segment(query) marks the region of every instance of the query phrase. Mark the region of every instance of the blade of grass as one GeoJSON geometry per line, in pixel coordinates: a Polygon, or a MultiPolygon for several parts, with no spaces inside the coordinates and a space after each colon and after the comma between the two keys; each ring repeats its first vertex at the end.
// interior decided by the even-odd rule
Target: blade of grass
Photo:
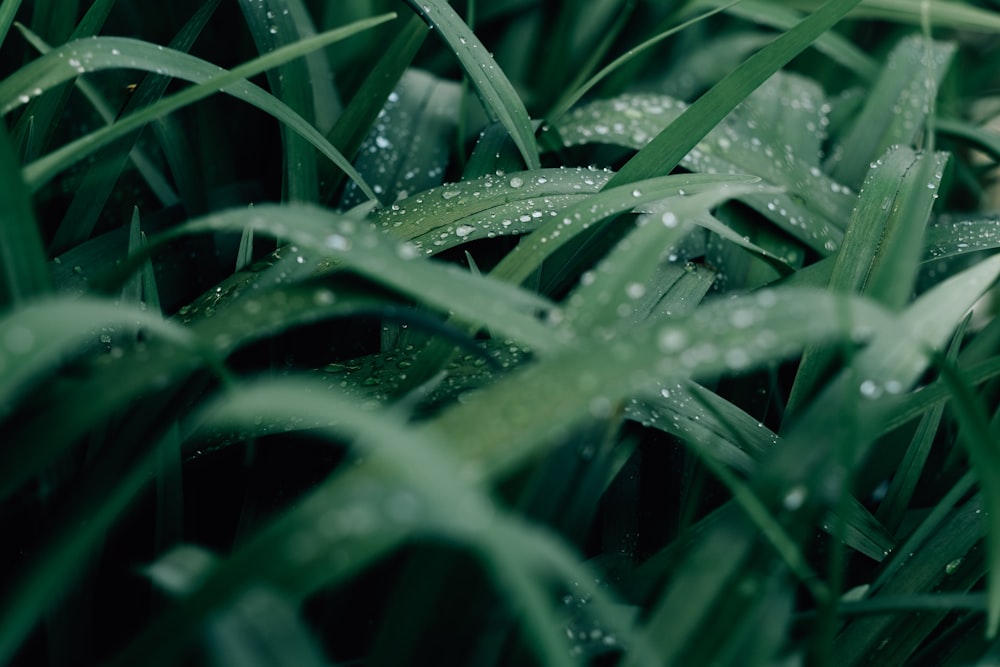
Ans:
{"type": "Polygon", "coordinates": [[[528,169],[541,168],[531,120],[523,103],[512,85],[482,43],[448,3],[443,0],[406,0],[409,5],[432,26],[454,52],[480,97],[486,110],[506,127],[519,149],[528,169]]]}
{"type": "Polygon", "coordinates": [[[622,167],[607,187],[615,187],[672,171],[700,140],[740,103],[767,79],[834,25],[858,4],[861,0],[831,0],[745,62],[702,96],[622,167]]]}

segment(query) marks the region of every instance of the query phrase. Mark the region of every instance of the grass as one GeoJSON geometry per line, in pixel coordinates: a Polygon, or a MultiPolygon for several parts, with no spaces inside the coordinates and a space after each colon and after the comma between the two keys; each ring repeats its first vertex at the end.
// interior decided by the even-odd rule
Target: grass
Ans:
{"type": "Polygon", "coordinates": [[[1000,235],[995,203],[998,13],[986,2],[697,0],[685,3],[590,0],[584,3],[345,0],[185,1],[137,9],[134,3],[0,0],[0,529],[0,664],[25,665],[780,665],[967,665],[995,661],[1000,621],[1000,484],[997,477],[1000,235]]]}

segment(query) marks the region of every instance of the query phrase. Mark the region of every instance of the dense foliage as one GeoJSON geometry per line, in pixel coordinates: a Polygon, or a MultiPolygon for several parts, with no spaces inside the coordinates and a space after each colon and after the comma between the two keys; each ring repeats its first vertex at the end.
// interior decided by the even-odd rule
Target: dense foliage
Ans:
{"type": "Polygon", "coordinates": [[[1000,14],[994,1],[842,0],[563,1],[212,0],[165,2],[0,0],[0,566],[0,664],[79,665],[903,665],[994,664],[1000,626],[1000,325],[992,297],[1000,269],[996,179],[1000,140],[990,126],[1000,108],[1000,14]]]}

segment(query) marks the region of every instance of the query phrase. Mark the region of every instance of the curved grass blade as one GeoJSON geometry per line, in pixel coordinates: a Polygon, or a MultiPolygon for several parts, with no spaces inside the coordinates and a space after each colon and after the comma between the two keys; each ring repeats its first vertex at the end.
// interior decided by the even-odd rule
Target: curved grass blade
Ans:
{"type": "Polygon", "coordinates": [[[745,62],[702,96],[622,167],[608,186],[613,187],[668,173],[673,170],[690,151],[744,99],[772,75],[834,25],[858,4],[861,0],[831,0],[745,62]]]}
{"type": "MultiPolygon", "coordinates": [[[[539,321],[533,314],[548,312],[553,305],[545,299],[496,281],[473,275],[454,266],[437,264],[422,260],[416,250],[368,226],[318,208],[306,206],[278,206],[270,205],[224,212],[186,223],[155,240],[154,246],[186,234],[225,231],[242,232],[245,228],[290,240],[296,247],[289,252],[296,259],[307,255],[328,261],[328,268],[345,268],[426,304],[478,324],[483,324],[523,342],[540,351],[551,350],[555,344],[555,330],[539,321]]],[[[142,254],[129,262],[142,259],[142,254]]]]}
{"type": "MultiPolygon", "coordinates": [[[[105,146],[95,157],[96,163],[88,170],[56,232],[51,247],[57,253],[75,246],[89,238],[99,215],[106,203],[127,159],[131,159],[164,205],[169,206],[179,201],[165,179],[136,145],[139,137],[138,131],[130,141],[124,140],[105,146]]],[[[170,48],[184,52],[190,48],[218,6],[220,0],[205,3],[171,41],[170,48]]],[[[122,111],[126,113],[149,104],[162,97],[170,81],[169,77],[147,76],[135,89],[122,111]]],[[[116,114],[111,111],[98,91],[80,78],[76,83],[99,112],[107,125],[113,124],[116,114]]],[[[22,28],[24,35],[42,55],[51,51],[50,47],[34,34],[22,28]]]]}
{"type": "MultiPolygon", "coordinates": [[[[274,116],[310,140],[317,149],[356,180],[364,182],[347,160],[312,126],[285,105],[258,87],[246,82],[245,78],[331,43],[343,39],[391,19],[392,14],[363,21],[309,38],[274,51],[228,71],[182,53],[169,52],[148,43],[126,38],[104,37],[66,45],[60,50],[33,61],[0,83],[0,102],[5,112],[43,92],[43,84],[51,86],[94,68],[134,67],[196,81],[194,85],[124,118],[110,126],[78,139],[25,167],[25,179],[35,190],[60,171],[105,144],[129,133],[158,117],[206,97],[220,90],[251,103],[274,116]]],[[[370,198],[377,199],[365,184],[370,198]]]]}
{"type": "Polygon", "coordinates": [[[448,184],[422,192],[372,213],[372,220],[390,234],[408,240],[426,254],[434,254],[469,241],[510,234],[520,234],[533,231],[548,218],[559,213],[564,207],[594,195],[612,177],[610,172],[579,168],[575,169],[558,168],[519,172],[506,176],[488,175],[477,179],[448,184]]]}
{"type": "Polygon", "coordinates": [[[928,227],[926,235],[926,243],[925,260],[941,259],[983,250],[994,250],[1000,247],[1000,218],[991,215],[982,217],[955,220],[943,217],[938,219],[935,224],[928,227]]]}
{"type": "Polygon", "coordinates": [[[448,3],[443,0],[406,0],[408,4],[432,26],[454,52],[480,97],[486,110],[506,127],[522,156],[528,169],[540,169],[540,162],[531,121],[523,103],[512,85],[482,43],[448,3]]]}

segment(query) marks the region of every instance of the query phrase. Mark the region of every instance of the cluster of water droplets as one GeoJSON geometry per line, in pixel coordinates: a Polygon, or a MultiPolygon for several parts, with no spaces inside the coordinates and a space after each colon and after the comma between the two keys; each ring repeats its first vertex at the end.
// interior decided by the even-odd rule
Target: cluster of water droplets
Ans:
{"type": "Polygon", "coordinates": [[[491,174],[478,179],[433,188],[376,212],[373,218],[379,226],[397,236],[408,237],[421,253],[430,255],[473,240],[534,231],[546,221],[557,217],[564,208],[583,197],[597,192],[611,177],[611,172],[582,168],[558,168],[521,172],[509,175],[502,173],[491,174]]]}

